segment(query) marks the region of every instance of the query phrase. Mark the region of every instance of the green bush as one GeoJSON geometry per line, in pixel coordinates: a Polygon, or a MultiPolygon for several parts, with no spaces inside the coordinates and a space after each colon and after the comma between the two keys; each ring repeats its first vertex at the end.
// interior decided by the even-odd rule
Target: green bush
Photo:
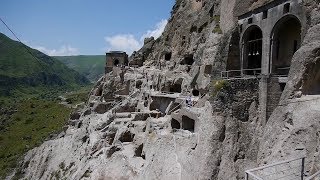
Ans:
{"type": "Polygon", "coordinates": [[[225,88],[226,86],[227,88],[228,82],[225,80],[214,80],[216,81],[212,81],[212,85],[214,90],[213,89],[212,95],[213,97],[217,95],[218,93],[219,92],[225,88]]]}
{"type": "Polygon", "coordinates": [[[214,33],[221,34],[222,34],[222,31],[219,24],[217,24],[213,30],[212,32],[214,33]]]}

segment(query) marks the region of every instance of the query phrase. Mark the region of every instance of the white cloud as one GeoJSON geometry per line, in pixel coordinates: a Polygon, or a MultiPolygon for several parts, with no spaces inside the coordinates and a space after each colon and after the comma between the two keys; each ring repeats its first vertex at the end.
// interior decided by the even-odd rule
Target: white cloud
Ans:
{"type": "Polygon", "coordinates": [[[108,50],[118,50],[125,51],[130,54],[141,47],[141,43],[138,41],[136,39],[133,35],[129,34],[121,34],[110,37],[105,37],[105,40],[108,44],[108,50]]]}
{"type": "Polygon", "coordinates": [[[166,20],[161,20],[161,21],[157,23],[154,29],[150,30],[143,34],[140,38],[136,38],[134,35],[130,34],[120,34],[113,36],[108,36],[104,38],[107,43],[107,51],[114,50],[126,51],[129,55],[134,51],[135,51],[139,49],[143,46],[143,42],[145,38],[153,36],[156,39],[161,36],[163,32],[168,21],[166,20]]]}
{"type": "Polygon", "coordinates": [[[79,50],[76,48],[72,47],[69,45],[64,45],[62,46],[58,49],[49,49],[45,47],[41,46],[34,46],[33,48],[38,50],[50,56],[64,56],[79,55],[79,50]]]}
{"type": "Polygon", "coordinates": [[[145,38],[153,36],[156,40],[159,36],[160,37],[164,30],[166,25],[167,25],[168,21],[165,19],[166,20],[162,20],[156,24],[155,29],[151,30],[149,30],[143,35],[142,36],[140,39],[142,42],[145,38]]]}

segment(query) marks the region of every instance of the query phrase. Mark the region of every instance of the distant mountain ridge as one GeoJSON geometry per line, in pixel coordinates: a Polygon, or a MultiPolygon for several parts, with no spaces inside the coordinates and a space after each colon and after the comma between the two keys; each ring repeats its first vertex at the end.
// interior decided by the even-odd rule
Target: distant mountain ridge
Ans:
{"type": "Polygon", "coordinates": [[[104,74],[105,60],[105,56],[103,55],[80,55],[78,56],[57,56],[53,57],[59,60],[65,64],[70,68],[74,70],[87,77],[91,82],[95,82],[104,74]]]}
{"type": "Polygon", "coordinates": [[[13,40],[0,32],[0,96],[7,96],[12,94],[16,89],[22,90],[29,87],[35,88],[41,86],[47,88],[54,88],[58,87],[62,89],[69,89],[76,86],[86,85],[90,83],[88,79],[77,72],[69,68],[65,65],[56,59],[45,54],[37,50],[31,48],[19,42],[13,40]]]}

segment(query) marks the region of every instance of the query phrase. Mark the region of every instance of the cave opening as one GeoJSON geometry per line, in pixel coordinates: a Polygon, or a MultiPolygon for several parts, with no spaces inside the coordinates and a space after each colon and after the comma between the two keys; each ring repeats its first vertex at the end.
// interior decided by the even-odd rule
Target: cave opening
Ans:
{"type": "Polygon", "coordinates": [[[212,72],[212,65],[206,65],[204,71],[204,73],[210,75],[212,72]]]}
{"type": "Polygon", "coordinates": [[[133,142],[133,141],[135,134],[133,134],[129,131],[125,131],[127,132],[122,133],[119,139],[121,142],[133,142]]]}
{"type": "Polygon", "coordinates": [[[172,118],[171,121],[171,125],[172,129],[180,129],[181,127],[180,123],[176,120],[172,118]]]}
{"type": "Polygon", "coordinates": [[[193,54],[187,54],[189,55],[185,55],[184,58],[180,63],[182,65],[186,65],[190,66],[194,63],[194,59],[193,54]]]}
{"type": "Polygon", "coordinates": [[[102,96],[103,91],[103,87],[101,86],[100,85],[96,92],[95,96],[102,96]]]}
{"type": "Polygon", "coordinates": [[[145,159],[145,156],[143,152],[143,144],[142,144],[138,146],[135,151],[135,157],[143,157],[141,158],[145,159]]]}
{"type": "Polygon", "coordinates": [[[199,96],[200,94],[199,90],[195,89],[192,90],[192,95],[195,96],[199,96]]]}
{"type": "Polygon", "coordinates": [[[170,87],[170,92],[177,93],[181,93],[181,84],[176,83],[174,84],[170,87]]]}
{"type": "Polygon", "coordinates": [[[120,63],[121,62],[117,59],[115,59],[114,62],[114,66],[118,66],[120,63]]]}
{"type": "Polygon", "coordinates": [[[182,129],[187,130],[191,132],[194,132],[195,126],[195,120],[192,119],[187,116],[183,115],[182,118],[182,129]]]}
{"type": "Polygon", "coordinates": [[[192,54],[185,56],[185,58],[184,59],[186,64],[188,65],[192,65],[194,62],[193,54],[192,54]]]}
{"type": "Polygon", "coordinates": [[[290,11],[290,3],[286,3],[283,7],[283,14],[289,13],[290,11]]]}
{"type": "Polygon", "coordinates": [[[172,54],[172,52],[169,52],[165,54],[165,60],[167,61],[171,60],[172,54]]]}

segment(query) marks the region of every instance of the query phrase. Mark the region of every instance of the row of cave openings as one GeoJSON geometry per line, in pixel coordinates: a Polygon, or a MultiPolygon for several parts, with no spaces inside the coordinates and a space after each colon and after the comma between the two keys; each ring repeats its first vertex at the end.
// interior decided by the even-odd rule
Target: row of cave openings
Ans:
{"type": "MultiPolygon", "coordinates": [[[[300,20],[296,16],[292,15],[286,15],[277,22],[273,28],[270,39],[269,66],[269,73],[272,75],[285,77],[288,76],[291,64],[291,61],[294,54],[299,48],[301,44],[301,30],[302,26],[300,20]]],[[[243,72],[248,75],[252,75],[255,71],[254,69],[261,69],[262,65],[263,43],[263,34],[261,29],[257,25],[252,25],[243,33],[242,42],[241,40],[243,46],[242,53],[243,62],[242,66],[244,70],[243,72]]],[[[308,78],[304,78],[306,79],[302,86],[303,88],[302,90],[304,94],[320,94],[320,79],[319,62],[317,62],[307,67],[307,74],[310,74],[308,78]]],[[[290,8],[289,4],[284,6],[284,13],[289,12],[290,8]]],[[[285,86],[285,82],[280,85],[282,92],[285,86]]],[[[241,64],[237,64],[237,69],[241,68],[241,64]]]]}
{"type": "MultiPolygon", "coordinates": [[[[180,65],[185,65],[189,68],[187,68],[187,72],[190,72],[191,68],[195,61],[194,59],[194,55],[192,54],[188,54],[186,55],[185,55],[183,59],[180,61],[180,65]]],[[[172,57],[172,52],[167,52],[164,54],[164,58],[166,61],[170,61],[172,57]]],[[[207,74],[211,74],[212,69],[212,65],[206,65],[205,68],[204,73],[207,74]]]]}
{"type": "MultiPolygon", "coordinates": [[[[188,73],[191,69],[191,67],[195,61],[194,59],[194,55],[192,54],[188,54],[186,55],[185,55],[183,59],[180,61],[180,65],[187,65],[188,69],[187,70],[188,73]]],[[[172,52],[167,52],[164,54],[164,58],[166,61],[170,61],[172,57],[172,52]]]]}
{"type": "Polygon", "coordinates": [[[181,123],[175,119],[171,119],[171,125],[172,129],[180,129],[187,130],[191,132],[194,132],[195,128],[195,120],[190,118],[187,116],[183,115],[182,118],[182,123],[181,123]]]}

